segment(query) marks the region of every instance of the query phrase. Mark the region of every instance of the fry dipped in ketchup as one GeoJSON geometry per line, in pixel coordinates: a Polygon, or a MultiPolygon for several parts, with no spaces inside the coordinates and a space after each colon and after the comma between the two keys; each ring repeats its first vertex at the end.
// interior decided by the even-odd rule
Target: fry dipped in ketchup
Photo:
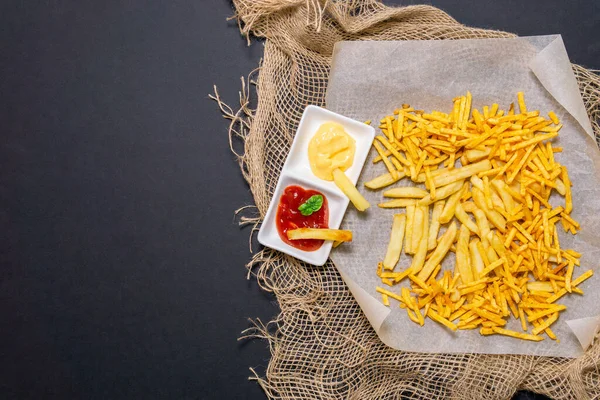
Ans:
{"type": "Polygon", "coordinates": [[[317,251],[325,241],[314,239],[304,239],[292,240],[288,239],[287,231],[302,228],[328,228],[329,216],[328,203],[326,197],[321,193],[315,190],[308,190],[296,185],[292,185],[285,188],[279,202],[276,217],[276,223],[278,232],[281,239],[286,243],[292,246],[305,251],[317,251]]]}

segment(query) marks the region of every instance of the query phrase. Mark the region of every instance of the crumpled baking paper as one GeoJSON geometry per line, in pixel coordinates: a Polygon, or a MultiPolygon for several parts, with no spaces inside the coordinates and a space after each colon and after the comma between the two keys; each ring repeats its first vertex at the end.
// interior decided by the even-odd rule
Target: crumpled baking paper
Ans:
{"type": "MultiPolygon", "coordinates": [[[[554,111],[564,125],[555,144],[564,148],[563,152],[556,155],[556,160],[568,168],[573,185],[574,199],[573,217],[581,223],[581,230],[575,237],[559,229],[562,248],[572,248],[582,253],[581,267],[575,269],[574,278],[591,267],[596,273],[600,255],[600,156],[589,120],[561,37],[554,35],[503,39],[487,39],[444,41],[384,41],[340,42],[335,46],[326,101],[328,109],[355,119],[378,121],[404,103],[426,111],[437,110],[450,112],[453,98],[471,91],[474,109],[497,102],[506,111],[511,102],[516,102],[516,93],[522,90],[529,110],[554,111]]],[[[483,337],[475,330],[453,332],[427,318],[424,328],[412,322],[393,299],[389,308],[383,305],[375,287],[383,285],[376,275],[376,263],[383,260],[389,239],[393,213],[405,211],[380,209],[375,205],[383,200],[382,191],[371,191],[363,187],[363,183],[386,171],[382,163],[372,164],[376,152],[372,149],[357,186],[373,206],[365,213],[360,213],[350,206],[341,227],[355,232],[353,242],[334,249],[331,258],[383,343],[400,350],[422,352],[521,354],[572,357],[580,356],[590,344],[600,327],[600,293],[597,273],[580,286],[586,295],[565,295],[558,302],[568,307],[552,327],[559,341],[531,342],[497,335],[483,337]]],[[[403,254],[395,270],[401,271],[410,265],[411,258],[403,254]]],[[[443,264],[444,269],[453,268],[454,256],[449,254],[443,264]]],[[[506,328],[521,331],[519,322],[511,318],[506,328]]],[[[561,197],[550,198],[553,205],[565,204],[561,197]]],[[[405,178],[391,187],[412,184],[405,178]]]]}

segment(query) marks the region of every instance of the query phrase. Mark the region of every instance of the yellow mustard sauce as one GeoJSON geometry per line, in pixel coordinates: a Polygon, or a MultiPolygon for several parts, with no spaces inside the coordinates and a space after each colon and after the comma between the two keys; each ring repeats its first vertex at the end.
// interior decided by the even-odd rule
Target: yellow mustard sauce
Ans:
{"type": "Polygon", "coordinates": [[[318,177],[324,180],[333,181],[333,170],[338,169],[344,171],[350,167],[353,163],[356,145],[354,140],[344,129],[342,125],[334,122],[328,122],[321,125],[311,140],[308,147],[308,156],[312,172],[318,177]]]}

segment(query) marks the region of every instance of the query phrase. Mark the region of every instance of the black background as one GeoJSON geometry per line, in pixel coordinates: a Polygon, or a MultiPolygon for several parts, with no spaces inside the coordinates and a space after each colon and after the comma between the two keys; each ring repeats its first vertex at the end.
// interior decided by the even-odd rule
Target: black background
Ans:
{"type": "MultiPolygon", "coordinates": [[[[229,0],[120,1],[81,1],[77,2],[45,1],[4,1],[0,3],[0,333],[0,398],[179,398],[264,399],[258,384],[247,381],[249,366],[262,370],[269,362],[266,342],[236,342],[241,331],[249,326],[247,316],[267,320],[278,312],[272,298],[259,289],[254,280],[246,280],[249,229],[238,228],[232,211],[251,202],[251,195],[228,148],[227,124],[207,95],[216,83],[227,102],[236,102],[240,77],[256,67],[263,50],[261,41],[247,47],[234,22],[224,20],[233,13],[229,0]]],[[[572,61],[590,67],[600,68],[600,15],[598,1],[542,1],[458,0],[432,2],[465,24],[510,31],[523,35],[562,33],[572,61]]],[[[387,0],[388,5],[409,3],[387,0]]]]}

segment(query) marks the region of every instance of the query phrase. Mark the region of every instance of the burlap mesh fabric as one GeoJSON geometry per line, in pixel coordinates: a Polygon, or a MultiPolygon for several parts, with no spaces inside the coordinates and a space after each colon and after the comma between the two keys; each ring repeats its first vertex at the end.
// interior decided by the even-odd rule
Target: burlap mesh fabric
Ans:
{"type": "MultiPolygon", "coordinates": [[[[265,374],[255,377],[270,399],[397,399],[401,397],[427,399],[508,399],[518,390],[530,390],[557,399],[577,399],[600,398],[600,345],[597,341],[582,357],[575,359],[506,355],[448,354],[421,354],[393,350],[381,342],[332,264],[328,263],[323,267],[312,267],[268,248],[256,253],[249,267],[254,271],[261,287],[275,295],[281,310],[277,318],[267,324],[258,323],[245,335],[267,339],[272,356],[265,374]]],[[[244,86],[241,109],[236,112],[217,99],[226,116],[231,119],[230,134],[239,136],[244,142],[244,154],[238,154],[242,170],[254,197],[258,216],[254,218],[243,218],[243,222],[259,222],[266,212],[280,172],[305,106],[309,104],[324,105],[333,45],[340,40],[401,40],[512,37],[509,33],[471,28],[462,25],[440,10],[429,6],[389,8],[374,0],[335,1],[315,0],[234,0],[241,31],[265,39],[264,57],[256,80],[258,101],[254,110],[249,109],[248,88],[244,86]]],[[[574,70],[596,134],[600,136],[600,76],[574,64],[574,70]]]]}

